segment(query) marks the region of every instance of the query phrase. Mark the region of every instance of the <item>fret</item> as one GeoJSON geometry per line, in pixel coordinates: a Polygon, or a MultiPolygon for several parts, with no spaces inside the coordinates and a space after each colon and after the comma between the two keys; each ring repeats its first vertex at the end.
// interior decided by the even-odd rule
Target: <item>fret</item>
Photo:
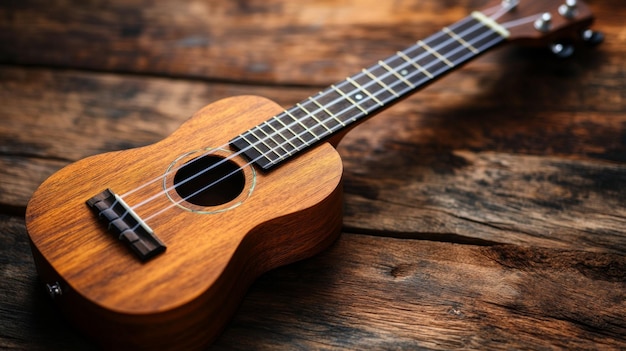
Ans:
{"type": "Polygon", "coordinates": [[[449,27],[445,27],[439,32],[383,60],[342,81],[332,85],[323,91],[298,103],[294,106],[232,140],[230,145],[239,150],[265,171],[286,159],[363,119],[450,71],[476,56],[502,42],[506,37],[506,30],[487,17],[479,13],[475,13],[449,27]]]}
{"type": "Polygon", "coordinates": [[[399,97],[399,94],[392,89],[383,82],[378,78],[371,73],[366,69],[363,69],[362,72],[364,73],[370,78],[377,83],[386,90],[392,93],[394,96],[399,97]]]}
{"type": "MultiPolygon", "coordinates": [[[[354,95],[353,102],[351,102],[332,86],[315,96],[316,102],[326,107],[340,123],[341,125],[346,126],[352,122],[354,116],[363,116],[363,111],[359,108],[371,109],[372,102],[363,100],[362,95],[360,100],[359,97],[360,92],[352,90],[348,92],[347,88],[345,95],[354,95]]],[[[346,81],[338,83],[338,85],[345,82],[346,81]]]]}
{"type": "MultiPolygon", "coordinates": [[[[329,132],[332,133],[332,130],[324,123],[318,119],[315,115],[315,114],[308,110],[303,106],[299,103],[297,103],[296,106],[297,106],[302,110],[306,112],[307,116],[311,118],[315,121],[318,126],[322,126],[324,128],[329,132]]],[[[326,132],[325,131],[322,135],[326,134],[326,132]]]]}
{"type": "Polygon", "coordinates": [[[367,100],[373,103],[370,109],[374,109],[378,106],[384,106],[386,101],[391,101],[397,99],[397,94],[395,94],[395,91],[391,91],[386,88],[368,75],[362,72],[357,74],[350,77],[350,80],[354,82],[352,85],[356,87],[362,87],[358,90],[361,91],[367,96],[374,96],[374,99],[369,99],[367,100]]]}
{"type": "MultiPolygon", "coordinates": [[[[388,71],[412,88],[416,87],[404,77],[401,74],[401,73],[396,70],[395,70],[388,66],[385,62],[381,61],[377,62],[388,71]]],[[[404,71],[403,74],[408,74],[408,71],[404,71]]]]}
{"type": "Polygon", "coordinates": [[[479,52],[477,49],[462,38],[453,31],[448,28],[449,27],[445,27],[444,26],[443,31],[444,32],[467,48],[473,52],[473,53],[478,54],[479,52]]]}
{"type": "MultiPolygon", "coordinates": [[[[441,72],[449,71],[451,67],[423,47],[416,43],[416,44],[404,50],[403,53],[414,63],[430,73],[433,77],[431,80],[439,76],[441,72]]],[[[417,83],[415,84],[419,86],[421,82],[424,82],[423,77],[419,76],[413,76],[411,80],[417,83]],[[417,82],[416,79],[420,79],[417,82]]]]}
{"type": "Polygon", "coordinates": [[[368,114],[368,111],[366,110],[358,104],[349,96],[342,91],[334,85],[331,85],[332,89],[333,89],[341,95],[353,105],[359,109],[365,114],[368,114]]]}
{"type": "Polygon", "coordinates": [[[245,150],[246,154],[249,156],[250,160],[256,163],[268,164],[272,162],[268,155],[259,147],[264,144],[254,135],[249,131],[239,136],[240,140],[244,141],[244,145],[247,145],[247,150],[245,150]],[[250,137],[255,138],[251,142],[250,137]]]}
{"type": "Polygon", "coordinates": [[[322,139],[328,134],[329,128],[324,122],[328,122],[328,119],[322,115],[320,120],[316,114],[319,114],[321,112],[312,104],[309,101],[305,100],[293,106],[298,108],[299,116],[297,116],[301,122],[308,127],[308,131],[315,136],[316,142],[322,139]],[[308,108],[305,108],[306,104],[308,104],[308,108]]]}
{"type": "Polygon", "coordinates": [[[266,135],[275,143],[289,155],[292,155],[293,151],[298,148],[293,144],[267,121],[264,121],[261,126],[261,128],[266,135]],[[271,133],[267,133],[262,127],[265,126],[270,129],[271,129],[271,133]],[[280,142],[275,139],[277,138],[283,139],[280,142]]]}
{"type": "MultiPolygon", "coordinates": [[[[367,70],[370,74],[374,76],[380,81],[393,90],[398,96],[402,95],[401,92],[407,89],[413,89],[410,83],[408,84],[404,81],[396,77],[393,72],[397,69],[392,68],[391,71],[379,63],[370,67],[367,70]]],[[[384,60],[383,62],[396,66],[393,62],[399,62],[401,63],[396,65],[399,66],[404,62],[395,56],[391,56],[384,60]]],[[[408,71],[404,72],[404,73],[408,74],[408,71]]]]}
{"type": "MultiPolygon", "coordinates": [[[[402,92],[408,89],[411,90],[415,88],[411,83],[406,81],[407,80],[398,79],[394,73],[394,72],[400,74],[400,72],[396,72],[397,70],[387,65],[387,67],[379,63],[375,65],[368,68],[367,70],[371,75],[375,76],[378,80],[382,82],[388,87],[396,93],[396,97],[402,96],[402,92]]],[[[386,64],[389,63],[395,66],[392,62],[398,61],[404,63],[395,56],[391,56],[383,61],[379,61],[386,64]]],[[[408,74],[408,71],[402,72],[408,74]]]]}
{"type": "MultiPolygon", "coordinates": [[[[500,42],[504,40],[500,33],[497,32],[486,26],[481,22],[475,19],[472,19],[467,26],[471,23],[475,27],[481,27],[482,30],[478,31],[469,29],[466,29],[469,33],[464,36],[465,40],[472,43],[473,46],[482,52],[493,46],[495,42],[500,42]]],[[[456,31],[458,34],[459,30],[456,31]]]]}
{"type": "Polygon", "coordinates": [[[353,79],[349,77],[345,80],[347,81],[355,87],[364,93],[370,98],[382,107],[384,104],[377,97],[373,95],[365,88],[359,84],[353,79]]]}
{"type": "Polygon", "coordinates": [[[438,52],[422,41],[421,40],[416,43],[424,48],[429,52],[445,63],[450,67],[454,67],[454,64],[451,62],[445,57],[438,52]]]}
{"type": "MultiPolygon", "coordinates": [[[[311,139],[307,140],[304,138],[306,135],[310,135],[314,138],[312,139],[320,140],[320,137],[316,134],[305,123],[304,125],[304,119],[295,117],[289,110],[285,110],[285,114],[291,118],[295,124],[296,127],[302,128],[300,132],[296,133],[302,137],[308,145],[311,141],[311,139]]],[[[291,128],[292,130],[297,132],[297,130],[292,127],[291,128]]]]}
{"type": "Polygon", "coordinates": [[[263,156],[268,157],[265,155],[265,151],[269,150],[269,147],[261,142],[257,136],[251,131],[253,130],[249,130],[246,134],[242,135],[242,138],[260,155],[258,156],[263,156]],[[265,150],[263,150],[263,146],[265,146],[265,150]]]}
{"type": "Polygon", "coordinates": [[[447,67],[446,66],[445,70],[449,70],[453,68],[457,65],[463,63],[463,58],[468,57],[472,57],[476,55],[469,49],[463,45],[459,45],[459,43],[455,40],[451,40],[449,36],[443,36],[439,38],[432,39],[431,45],[438,48],[438,54],[445,58],[446,63],[447,67]]]}
{"type": "Polygon", "coordinates": [[[410,58],[407,55],[400,51],[399,50],[396,54],[408,63],[412,65],[412,66],[416,68],[422,73],[428,77],[428,78],[433,79],[434,77],[430,72],[410,58]]]}
{"type": "Polygon", "coordinates": [[[299,133],[294,132],[289,126],[289,125],[284,123],[281,119],[286,115],[284,113],[276,116],[269,120],[270,126],[273,121],[277,121],[280,125],[278,128],[274,127],[273,128],[280,132],[287,141],[292,145],[293,145],[296,151],[300,150],[304,146],[308,144],[302,137],[299,133]]]}
{"type": "MultiPolygon", "coordinates": [[[[391,87],[398,91],[406,91],[406,89],[413,90],[424,82],[424,76],[422,72],[416,71],[414,69],[415,67],[408,62],[402,57],[396,54],[383,61],[387,67],[391,68],[404,79],[395,79],[396,83],[391,87]]],[[[391,78],[398,77],[394,75],[389,77],[391,78]]]]}
{"type": "Polygon", "coordinates": [[[274,152],[277,155],[286,154],[290,153],[284,148],[284,146],[275,139],[274,140],[275,135],[271,131],[269,132],[264,129],[265,125],[266,124],[262,123],[251,130],[255,137],[260,140],[260,143],[264,144],[269,149],[266,153],[274,152]],[[255,134],[254,135],[255,131],[262,135],[255,134]]]}
{"type": "Polygon", "coordinates": [[[267,137],[266,133],[258,126],[257,126],[249,130],[248,136],[253,138],[257,140],[253,146],[256,150],[256,151],[260,152],[262,156],[270,160],[280,157],[279,149],[278,144],[273,141],[267,137]],[[263,135],[256,134],[260,131],[263,135]]]}
{"type": "MultiPolygon", "coordinates": [[[[469,21],[455,28],[454,32],[465,41],[471,44],[479,53],[484,51],[491,47],[496,43],[500,42],[504,39],[501,35],[474,18],[472,18],[469,21]]],[[[459,65],[476,56],[475,52],[463,45],[462,46],[456,45],[458,47],[447,57],[457,65],[459,65]]],[[[449,45],[443,50],[452,51],[453,45],[449,45]]]]}
{"type": "Polygon", "coordinates": [[[316,100],[311,97],[307,98],[314,103],[314,104],[331,117],[334,121],[338,122],[341,126],[345,127],[346,125],[345,123],[334,114],[329,111],[326,106],[325,106],[321,104],[316,100]]]}

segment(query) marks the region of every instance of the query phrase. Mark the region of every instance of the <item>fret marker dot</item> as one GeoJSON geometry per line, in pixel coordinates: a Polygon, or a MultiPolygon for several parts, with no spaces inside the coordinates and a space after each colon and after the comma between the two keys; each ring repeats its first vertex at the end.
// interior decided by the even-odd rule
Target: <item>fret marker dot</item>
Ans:
{"type": "Polygon", "coordinates": [[[355,97],[355,99],[360,100],[363,98],[363,95],[359,94],[356,94],[355,97]]]}
{"type": "Polygon", "coordinates": [[[400,71],[401,75],[405,76],[409,73],[408,72],[405,68],[405,70],[402,70],[401,73],[400,71]]]}

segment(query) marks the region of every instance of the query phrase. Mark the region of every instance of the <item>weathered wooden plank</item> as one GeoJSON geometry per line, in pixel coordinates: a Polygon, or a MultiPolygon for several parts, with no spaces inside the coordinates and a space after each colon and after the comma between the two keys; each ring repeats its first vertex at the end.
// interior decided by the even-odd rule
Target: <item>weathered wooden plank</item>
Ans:
{"type": "Polygon", "coordinates": [[[311,89],[304,89],[307,93],[297,94],[298,89],[274,88],[228,84],[213,84],[161,78],[131,77],[121,75],[97,74],[69,71],[51,71],[43,69],[23,69],[3,66],[0,70],[0,103],[3,107],[0,117],[5,123],[0,124],[0,150],[3,154],[18,155],[73,161],[98,153],[140,146],[155,142],[170,134],[184,121],[203,106],[218,99],[238,95],[270,95],[281,97],[282,102],[295,100],[312,93],[311,89]]]}
{"type": "Polygon", "coordinates": [[[44,159],[4,155],[0,157],[0,213],[24,214],[27,203],[35,189],[48,177],[55,171],[67,164],[68,162],[51,159],[44,159]]]}
{"type": "Polygon", "coordinates": [[[418,150],[405,150],[401,166],[392,163],[402,157],[390,156],[378,163],[367,162],[360,166],[346,167],[346,213],[344,224],[350,231],[413,238],[456,241],[476,243],[504,243],[596,251],[611,251],[626,254],[626,197],[621,185],[626,183],[626,166],[618,164],[566,159],[543,156],[515,156],[498,153],[476,153],[468,151],[420,155],[418,150]]]}
{"type": "Polygon", "coordinates": [[[26,69],[2,67],[0,71],[0,121],[0,189],[0,203],[6,207],[23,209],[32,193],[42,181],[66,164],[94,154],[146,145],[162,139],[171,133],[194,112],[210,102],[226,97],[248,94],[273,96],[283,103],[293,102],[314,92],[310,89],[274,88],[228,84],[212,84],[159,78],[131,77],[117,75],[51,71],[42,69],[26,69]]]}
{"type": "MultiPolygon", "coordinates": [[[[626,259],[623,255],[509,246],[477,246],[343,234],[340,240],[328,251],[310,260],[276,270],[262,277],[251,289],[231,324],[211,349],[390,349],[426,349],[441,350],[461,347],[484,349],[537,349],[559,347],[571,349],[626,348],[626,323],[623,316],[626,311],[626,259]]],[[[94,346],[70,327],[51,306],[48,296],[39,290],[22,217],[0,216],[0,279],[0,310],[4,316],[0,328],[0,347],[11,349],[48,350],[88,350],[94,346]]]]}
{"type": "MultiPolygon", "coordinates": [[[[49,65],[75,68],[247,81],[301,84],[329,84],[425,37],[458,20],[486,3],[482,0],[459,0],[397,1],[355,0],[336,2],[317,0],[290,2],[278,0],[228,1],[199,2],[190,0],[148,1],[51,1],[29,0],[2,2],[0,8],[0,62],[35,65],[49,65]]],[[[626,14],[622,0],[612,0],[592,5],[592,9],[602,21],[602,27],[612,40],[621,39],[621,20],[626,14]]],[[[618,64],[617,57],[612,57],[613,64],[618,64]]],[[[626,53],[621,45],[621,58],[626,53]]]]}
{"type": "Polygon", "coordinates": [[[16,350],[86,350],[94,346],[69,326],[54,307],[38,280],[25,229],[23,217],[14,217],[0,214],[0,313],[2,317],[0,321],[0,348],[16,350]]]}
{"type": "Polygon", "coordinates": [[[335,246],[317,258],[272,272],[260,280],[253,288],[230,327],[216,345],[216,349],[245,349],[251,345],[259,345],[258,349],[447,349],[463,348],[478,349],[542,349],[547,348],[586,349],[621,349],[626,344],[623,314],[625,308],[625,261],[623,255],[586,253],[511,246],[482,247],[362,236],[344,234],[335,246]]]}
{"type": "MultiPolygon", "coordinates": [[[[361,349],[542,348],[626,349],[625,326],[624,196],[626,141],[626,38],[623,27],[626,8],[621,0],[590,4],[608,40],[593,52],[580,49],[573,60],[556,61],[544,53],[507,48],[487,55],[351,132],[338,149],[346,163],[346,231],[376,234],[382,237],[344,234],[336,246],[316,258],[271,272],[254,285],[238,314],[213,349],[361,349]],[[478,244],[463,245],[406,238],[478,244]]],[[[449,24],[483,3],[479,0],[445,1],[321,1],[285,2],[280,0],[200,3],[194,1],[124,2],[116,0],[105,3],[88,1],[13,1],[0,3],[0,63],[146,73],[147,77],[0,66],[0,232],[0,348],[79,350],[94,347],[61,320],[37,285],[22,218],[5,215],[20,215],[32,191],[43,178],[66,163],[90,154],[151,143],[172,132],[191,112],[218,98],[246,93],[264,95],[288,106],[318,89],[259,86],[155,78],[151,74],[233,81],[326,85],[449,24]]]]}
{"type": "Polygon", "coordinates": [[[448,6],[444,20],[454,21],[465,15],[461,6],[469,7],[468,1],[449,1],[444,4],[434,2],[420,6],[408,1],[390,3],[371,0],[334,3],[320,1],[290,2],[272,1],[219,2],[171,1],[136,1],[132,2],[116,1],[106,3],[77,1],[51,3],[38,1],[12,2],[1,5],[2,17],[6,19],[0,29],[0,61],[13,63],[66,66],[103,70],[142,72],[227,79],[301,83],[324,82],[337,77],[343,78],[347,64],[378,51],[394,52],[397,44],[388,42],[389,38],[409,38],[405,43],[413,42],[413,34],[429,30],[440,17],[433,17],[432,13],[448,6]],[[379,48],[371,47],[372,42],[378,42],[379,48]]]}
{"type": "MultiPolygon", "coordinates": [[[[578,63],[561,64],[570,78],[536,76],[528,79],[525,72],[509,68],[503,73],[468,69],[457,72],[458,79],[433,86],[358,127],[348,135],[339,148],[345,162],[346,204],[345,225],[351,230],[385,235],[471,242],[494,242],[624,252],[624,187],[619,186],[626,176],[624,166],[606,161],[623,161],[626,151],[624,102],[621,88],[603,94],[616,104],[589,105],[588,100],[572,96],[556,107],[559,94],[570,94],[569,83],[577,81],[592,94],[583,82],[594,82],[593,67],[583,59],[584,69],[576,70],[578,63]],[[525,90],[511,83],[509,78],[524,86],[541,80],[541,88],[525,90]],[[502,96],[517,96],[519,90],[524,99],[513,99],[511,104],[502,104],[502,96]],[[482,82],[485,87],[481,94],[475,91],[482,82]],[[584,226],[576,222],[585,217],[584,226]]],[[[148,144],[169,135],[187,116],[204,104],[223,97],[247,93],[266,96],[287,106],[314,92],[307,88],[296,89],[204,83],[167,79],[4,67],[0,72],[3,83],[0,88],[1,118],[9,123],[1,124],[0,195],[3,206],[15,213],[22,212],[34,189],[50,174],[69,162],[97,153],[148,144]]],[[[513,51],[500,53],[504,61],[513,51]]]]}
{"type": "MultiPolygon", "coordinates": [[[[505,243],[597,251],[610,251],[624,253],[626,249],[626,199],[622,185],[626,182],[626,166],[606,163],[571,161],[549,158],[527,157],[488,153],[456,152],[448,156],[450,164],[433,169],[422,164],[404,168],[379,166],[375,171],[362,174],[358,168],[345,170],[345,208],[344,225],[349,231],[397,237],[482,244],[489,243],[505,243]]],[[[25,204],[36,187],[53,171],[65,164],[59,161],[40,159],[2,157],[0,161],[3,176],[0,183],[4,205],[16,212],[22,212],[25,204]]]]}

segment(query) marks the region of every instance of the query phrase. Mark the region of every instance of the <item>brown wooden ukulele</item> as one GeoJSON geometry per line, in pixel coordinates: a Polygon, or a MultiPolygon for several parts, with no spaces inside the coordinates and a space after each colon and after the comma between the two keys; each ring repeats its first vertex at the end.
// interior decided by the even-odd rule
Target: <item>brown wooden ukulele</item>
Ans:
{"type": "Polygon", "coordinates": [[[593,19],[586,4],[575,0],[511,0],[491,3],[458,22],[284,110],[276,104],[259,97],[248,96],[225,99],[204,107],[169,137],[153,145],[90,157],[65,167],[45,181],[34,194],[27,207],[26,220],[37,270],[53,299],[73,322],[107,348],[142,349],[198,349],[206,346],[223,330],[251,282],[264,271],[314,255],[331,244],[342,228],[342,163],[334,147],[349,129],[484,52],[508,41],[550,45],[556,54],[567,57],[571,52],[570,40],[600,41],[601,35],[588,29],[593,19]]]}

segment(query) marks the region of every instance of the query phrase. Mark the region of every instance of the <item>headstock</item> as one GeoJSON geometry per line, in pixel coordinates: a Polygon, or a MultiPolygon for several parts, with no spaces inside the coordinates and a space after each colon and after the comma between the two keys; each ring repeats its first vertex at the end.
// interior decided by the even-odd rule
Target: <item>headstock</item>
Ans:
{"type": "Polygon", "coordinates": [[[508,40],[515,41],[530,45],[549,46],[554,53],[561,57],[570,56],[573,52],[572,42],[581,41],[593,45],[600,43],[603,39],[602,34],[589,29],[594,19],[589,8],[584,2],[577,0],[504,0],[492,2],[481,12],[509,32],[508,40]]]}

